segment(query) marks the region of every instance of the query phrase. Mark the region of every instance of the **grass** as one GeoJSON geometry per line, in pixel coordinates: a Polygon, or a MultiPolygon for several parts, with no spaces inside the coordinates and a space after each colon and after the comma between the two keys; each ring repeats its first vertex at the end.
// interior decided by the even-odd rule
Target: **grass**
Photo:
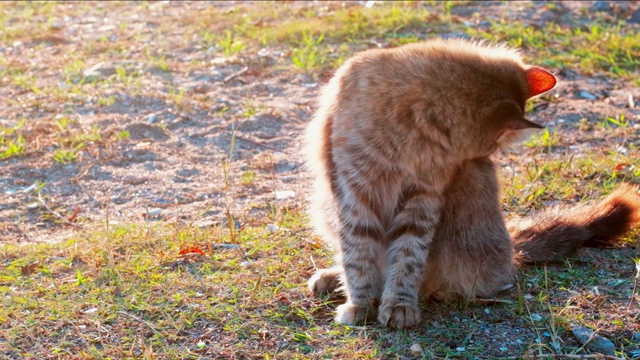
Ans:
{"type": "MultiPolygon", "coordinates": [[[[333,313],[340,299],[311,297],[304,284],[316,267],[330,266],[330,253],[311,232],[301,206],[289,209],[274,202],[253,204],[257,215],[242,217],[233,209],[241,196],[252,196],[252,191],[275,192],[276,165],[262,169],[209,162],[200,155],[205,168],[218,166],[224,173],[224,188],[210,188],[211,196],[224,198],[223,223],[204,227],[197,222],[211,209],[201,209],[201,215],[180,214],[180,205],[163,205],[162,213],[174,215],[150,219],[120,209],[116,221],[110,195],[97,200],[104,211],[98,222],[88,214],[54,205],[61,196],[50,183],[24,195],[17,217],[2,214],[14,210],[0,203],[0,238],[15,224],[29,223],[29,232],[75,230],[60,241],[26,244],[0,240],[0,358],[232,358],[271,359],[520,358],[526,355],[577,354],[583,346],[570,334],[572,323],[587,326],[615,342],[619,357],[633,358],[625,349],[638,350],[637,304],[627,310],[630,299],[637,299],[637,231],[628,237],[626,250],[587,250],[556,263],[523,269],[502,303],[424,304],[424,327],[396,332],[376,325],[349,327],[332,322],[333,313]],[[420,354],[409,349],[417,343],[423,350],[420,354]],[[245,222],[236,227],[236,216],[245,222]]],[[[371,8],[338,2],[315,4],[238,3],[204,7],[197,11],[158,2],[78,4],[42,2],[0,4],[0,42],[17,49],[0,58],[0,83],[5,93],[0,122],[0,168],[18,163],[25,168],[70,169],[63,181],[75,184],[85,173],[93,177],[100,164],[145,155],[149,140],[120,126],[129,118],[146,120],[157,111],[159,127],[173,131],[184,123],[216,123],[222,125],[202,135],[188,132],[172,134],[187,142],[210,136],[230,160],[224,130],[267,113],[273,115],[279,88],[301,75],[323,80],[350,55],[366,48],[394,46],[454,32],[522,47],[526,57],[557,72],[571,70],[582,77],[603,76],[616,85],[638,83],[640,51],[637,27],[595,15],[586,22],[532,24],[526,20],[497,20],[482,13],[466,17],[454,15],[467,2],[376,2],[371,8]],[[101,20],[119,15],[122,9],[145,20],[121,19],[111,28],[101,20]],[[86,26],[82,40],[67,29],[86,26]],[[225,91],[190,86],[197,80],[225,91]],[[272,94],[269,100],[255,95],[261,91],[272,94]],[[255,85],[257,93],[247,92],[245,85],[255,85]],[[30,61],[39,54],[49,54],[45,59],[30,61]],[[246,67],[243,77],[231,75],[246,67]]],[[[625,111],[591,115],[582,107],[583,120],[554,125],[527,141],[522,151],[500,155],[504,208],[510,214],[523,214],[561,202],[587,201],[609,193],[622,181],[640,183],[636,118],[625,111]]],[[[13,187],[33,185],[3,178],[8,197],[13,187]]],[[[294,93],[285,93],[286,101],[299,101],[294,93]]],[[[539,101],[556,102],[552,96],[539,101]]]]}
{"type": "MultiPolygon", "coordinates": [[[[519,278],[519,287],[532,295],[524,301],[526,309],[519,308],[516,302],[490,306],[444,304],[426,307],[430,326],[423,330],[392,332],[376,326],[346,327],[330,323],[334,301],[310,298],[301,286],[312,269],[300,269],[299,258],[305,254],[322,260],[327,254],[305,239],[304,219],[289,212],[281,224],[290,231],[273,234],[263,228],[243,229],[232,244],[223,228],[202,230],[192,226],[178,228],[160,223],[103,225],[87,236],[72,238],[64,242],[33,247],[4,247],[0,283],[3,294],[0,327],[5,340],[0,347],[8,357],[64,357],[68,356],[95,357],[192,358],[238,356],[273,358],[354,358],[391,357],[397,354],[409,355],[408,348],[415,342],[428,349],[425,356],[472,358],[483,353],[488,340],[481,335],[483,327],[496,321],[528,321],[540,338],[568,336],[566,328],[571,322],[589,320],[584,317],[577,319],[570,309],[576,302],[599,303],[599,310],[589,315],[596,318],[605,310],[604,301],[626,296],[626,292],[598,296],[586,290],[605,285],[611,272],[580,266],[589,259],[566,260],[565,264],[529,269],[519,278]]],[[[611,323],[607,333],[619,332],[620,342],[627,324],[620,315],[607,314],[618,320],[611,323]]],[[[613,286],[622,287],[633,280],[630,275],[613,286]]],[[[556,353],[576,350],[562,343],[556,353]]],[[[626,267],[633,268],[633,261],[618,259],[626,267]]],[[[520,347],[523,352],[531,339],[526,337],[520,347]]]]}

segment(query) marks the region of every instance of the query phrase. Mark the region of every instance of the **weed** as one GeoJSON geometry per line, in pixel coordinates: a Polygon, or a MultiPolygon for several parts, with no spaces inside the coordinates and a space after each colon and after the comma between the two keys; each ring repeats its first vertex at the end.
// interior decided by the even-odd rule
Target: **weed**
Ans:
{"type": "Polygon", "coordinates": [[[218,46],[222,48],[222,51],[225,57],[230,57],[235,55],[242,51],[244,47],[243,43],[237,40],[234,35],[231,31],[227,30],[224,37],[218,40],[218,46]]]}
{"type": "Polygon", "coordinates": [[[606,128],[612,125],[625,129],[629,126],[629,122],[625,117],[624,115],[620,115],[615,117],[606,117],[601,123],[601,127],[606,128]]]}
{"type": "Polygon", "coordinates": [[[20,130],[25,125],[25,121],[23,118],[19,123],[12,127],[4,127],[0,126],[0,160],[6,159],[19,156],[25,153],[27,144],[20,130]]]}
{"type": "Polygon", "coordinates": [[[251,99],[246,99],[245,105],[243,109],[242,114],[244,117],[249,118],[256,115],[256,114],[261,111],[265,109],[264,105],[262,105],[256,106],[253,101],[249,100],[251,99]]]}
{"type": "Polygon", "coordinates": [[[524,144],[526,146],[535,148],[536,147],[550,148],[559,144],[557,135],[556,130],[550,130],[549,128],[545,128],[542,132],[532,135],[529,140],[525,141],[524,144]]]}
{"type": "Polygon", "coordinates": [[[78,154],[77,155],[77,150],[72,148],[59,148],[54,151],[54,152],[52,156],[53,160],[61,164],[69,164],[75,162],[77,158],[78,154]]]}
{"type": "Polygon", "coordinates": [[[132,83],[136,76],[136,72],[134,71],[129,71],[123,66],[121,65],[116,67],[115,71],[118,79],[125,85],[129,85],[132,83]]]}
{"type": "Polygon", "coordinates": [[[26,146],[26,142],[20,133],[15,139],[10,139],[8,140],[0,137],[0,159],[4,160],[13,157],[19,156],[25,153],[26,146]]]}
{"type": "Polygon", "coordinates": [[[114,96],[107,96],[103,97],[99,97],[97,100],[97,103],[98,105],[103,107],[105,106],[109,106],[113,105],[116,101],[116,97],[114,96]]]}
{"type": "Polygon", "coordinates": [[[242,174],[241,182],[245,185],[248,185],[254,182],[256,176],[255,172],[251,171],[247,171],[242,174]]]}
{"type": "Polygon", "coordinates": [[[32,74],[18,73],[14,73],[12,77],[12,83],[16,86],[25,91],[31,91],[37,94],[41,93],[41,91],[36,85],[37,78],[32,74]]]}
{"type": "Polygon", "coordinates": [[[129,131],[123,130],[122,130],[115,135],[117,139],[122,140],[127,139],[131,136],[130,135],[129,131]]]}
{"type": "Polygon", "coordinates": [[[291,58],[295,66],[304,70],[313,70],[318,68],[324,64],[326,60],[326,54],[322,49],[321,45],[324,38],[324,33],[316,38],[309,32],[303,32],[302,37],[301,46],[292,50],[291,58]]]}

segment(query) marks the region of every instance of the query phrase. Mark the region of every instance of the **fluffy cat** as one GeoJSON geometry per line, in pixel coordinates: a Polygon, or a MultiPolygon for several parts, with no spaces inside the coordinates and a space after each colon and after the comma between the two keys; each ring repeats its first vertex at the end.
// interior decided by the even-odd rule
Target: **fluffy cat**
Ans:
{"type": "Polygon", "coordinates": [[[512,49],[460,40],[433,40],[396,48],[364,51],[346,62],[323,90],[318,111],[307,130],[308,165],[316,178],[311,213],[317,232],[338,246],[337,267],[319,270],[308,282],[314,293],[325,293],[343,284],[348,301],[337,308],[336,320],[347,325],[374,320],[396,328],[412,327],[421,322],[418,299],[425,295],[439,298],[491,296],[512,282],[517,265],[562,255],[582,245],[613,241],[640,220],[640,197],[633,186],[622,187],[602,203],[576,207],[569,210],[552,209],[532,218],[505,224],[498,199],[498,187],[494,166],[488,155],[518,138],[523,130],[542,127],[524,118],[525,100],[554,88],[556,81],[550,72],[523,63],[518,53],[512,49]]]}

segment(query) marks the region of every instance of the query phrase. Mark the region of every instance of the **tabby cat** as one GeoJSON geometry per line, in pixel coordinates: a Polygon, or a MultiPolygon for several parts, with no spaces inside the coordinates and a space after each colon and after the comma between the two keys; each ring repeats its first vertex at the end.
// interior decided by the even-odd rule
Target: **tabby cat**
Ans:
{"type": "Polygon", "coordinates": [[[623,186],[603,202],[566,209],[554,208],[528,219],[515,219],[505,225],[498,199],[498,185],[494,165],[488,157],[499,148],[517,140],[524,131],[542,127],[524,118],[525,101],[555,87],[556,78],[544,69],[524,64],[518,53],[510,48],[457,40],[435,40],[388,49],[378,49],[362,52],[346,62],[323,90],[318,111],[307,130],[308,165],[316,178],[311,213],[317,232],[338,246],[337,266],[320,270],[308,281],[314,293],[325,293],[343,286],[348,301],[337,308],[336,320],[346,325],[374,320],[396,328],[413,327],[421,321],[418,300],[427,295],[440,299],[490,297],[513,282],[517,265],[563,255],[581,246],[614,241],[640,220],[640,199],[634,186],[623,186]]]}

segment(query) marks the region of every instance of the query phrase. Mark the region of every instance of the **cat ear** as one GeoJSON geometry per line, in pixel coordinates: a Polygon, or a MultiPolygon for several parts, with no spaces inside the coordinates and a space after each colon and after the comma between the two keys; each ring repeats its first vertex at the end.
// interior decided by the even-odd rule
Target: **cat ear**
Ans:
{"type": "Polygon", "coordinates": [[[536,123],[535,123],[524,118],[519,118],[515,119],[511,119],[506,122],[503,128],[505,130],[509,130],[514,131],[528,129],[541,129],[545,127],[541,125],[536,123]]]}
{"type": "Polygon", "coordinates": [[[554,75],[547,71],[539,67],[533,66],[526,70],[527,81],[529,89],[529,98],[538,95],[547,91],[553,88],[556,84],[556,79],[554,75]]]}
{"type": "Polygon", "coordinates": [[[533,130],[543,128],[543,126],[525,119],[523,118],[517,118],[506,121],[502,129],[497,135],[497,143],[501,148],[505,148],[511,145],[525,140],[532,134],[533,130]]]}

